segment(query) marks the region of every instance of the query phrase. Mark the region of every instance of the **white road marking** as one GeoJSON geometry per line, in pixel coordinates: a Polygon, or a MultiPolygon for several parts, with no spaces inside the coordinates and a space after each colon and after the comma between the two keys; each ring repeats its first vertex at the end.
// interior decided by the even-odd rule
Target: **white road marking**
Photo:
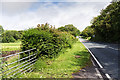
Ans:
{"type": "MultiPolygon", "coordinates": [[[[95,57],[89,49],[89,47],[88,49],[86,45],[83,44],[85,43],[82,43],[87,49],[91,54],[95,60],[98,64],[100,68],[104,68],[103,67],[95,57]]],[[[96,72],[97,72],[99,77],[102,78],[103,78],[100,73],[98,69],[96,68],[95,67],[96,72]]],[[[105,74],[108,79],[111,80],[112,80],[112,79],[109,74],[105,73],[107,74],[105,74]]],[[[108,47],[112,49],[119,50],[117,49],[110,47],[108,47]]],[[[95,65],[94,62],[93,65],[95,65]]],[[[92,60],[92,62],[93,62],[93,61],[92,60]]]]}
{"type": "Polygon", "coordinates": [[[110,74],[105,74],[108,79],[111,80],[113,79],[108,75],[110,74]]]}
{"type": "Polygon", "coordinates": [[[108,47],[115,50],[119,50],[117,49],[112,47],[108,47]]]}
{"type": "MultiPolygon", "coordinates": [[[[87,49],[95,60],[98,64],[100,68],[104,68],[103,67],[95,57],[89,49],[89,47],[88,49],[87,47],[83,42],[82,44],[84,45],[87,49]]],[[[96,72],[97,72],[99,77],[102,78],[103,78],[100,73],[98,69],[96,68],[95,67],[96,72]]],[[[107,74],[105,74],[108,79],[111,80],[112,80],[112,79],[109,74],[105,73],[107,74]]],[[[119,50],[111,47],[110,47],[108,47],[112,49],[119,50]]],[[[93,61],[92,60],[93,64],[94,65],[95,65],[93,61]]]]}
{"type": "Polygon", "coordinates": [[[92,56],[98,64],[100,68],[104,68],[103,67],[95,57],[89,49],[82,43],[87,49],[91,54],[92,56]]]}

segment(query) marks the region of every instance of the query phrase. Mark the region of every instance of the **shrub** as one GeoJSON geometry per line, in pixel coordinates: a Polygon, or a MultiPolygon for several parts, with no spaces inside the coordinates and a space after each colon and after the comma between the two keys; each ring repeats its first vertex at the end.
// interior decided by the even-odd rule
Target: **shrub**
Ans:
{"type": "MultiPolygon", "coordinates": [[[[35,48],[36,47],[38,52],[37,57],[44,55],[45,57],[45,55],[50,58],[53,57],[55,57],[58,53],[59,52],[64,48],[69,47],[71,47],[71,44],[76,41],[76,38],[74,37],[70,34],[66,32],[61,32],[57,30],[54,28],[50,28],[48,24],[46,24],[41,26],[39,25],[38,24],[37,28],[27,29],[29,30],[24,31],[22,38],[22,47],[21,47],[23,51],[33,48],[35,48]]],[[[22,55],[21,54],[21,58],[25,56],[28,55],[26,54],[28,53],[24,54],[24,56],[22,55]]]]}

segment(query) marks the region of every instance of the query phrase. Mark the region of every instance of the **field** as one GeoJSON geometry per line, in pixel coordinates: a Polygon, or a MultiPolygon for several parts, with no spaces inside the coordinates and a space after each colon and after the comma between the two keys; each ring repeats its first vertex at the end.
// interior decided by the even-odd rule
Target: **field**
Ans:
{"type": "Polygon", "coordinates": [[[11,51],[20,51],[20,46],[21,42],[17,42],[13,43],[0,43],[1,47],[1,50],[3,54],[5,54],[11,51]]]}

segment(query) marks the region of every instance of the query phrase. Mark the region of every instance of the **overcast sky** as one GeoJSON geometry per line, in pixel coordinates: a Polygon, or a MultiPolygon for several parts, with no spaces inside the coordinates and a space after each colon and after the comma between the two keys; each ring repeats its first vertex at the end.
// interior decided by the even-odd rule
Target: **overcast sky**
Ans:
{"type": "Polygon", "coordinates": [[[103,9],[108,5],[109,5],[111,0],[0,0],[0,25],[2,25],[5,30],[24,30],[32,27],[36,27],[38,23],[39,24],[42,24],[47,22],[48,23],[52,25],[55,25],[56,28],[69,24],[72,24],[76,27],[81,31],[86,27],[90,25],[90,21],[96,16],[100,14],[101,9],[103,9]]]}

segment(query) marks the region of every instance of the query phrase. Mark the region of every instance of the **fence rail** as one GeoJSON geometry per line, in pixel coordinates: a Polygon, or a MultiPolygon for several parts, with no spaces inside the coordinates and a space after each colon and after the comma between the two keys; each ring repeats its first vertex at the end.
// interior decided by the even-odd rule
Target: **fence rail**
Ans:
{"type": "Polygon", "coordinates": [[[3,57],[1,55],[0,60],[1,64],[0,68],[1,66],[0,74],[0,78],[12,78],[10,77],[15,78],[20,77],[21,74],[26,72],[30,72],[33,71],[33,64],[35,64],[36,59],[37,61],[37,55],[36,57],[37,53],[37,49],[35,47],[34,49],[30,49],[25,51],[14,54],[13,54],[3,57]],[[21,56],[23,54],[24,56],[24,53],[28,55],[29,56],[26,56],[22,58],[20,58],[20,54],[21,56]],[[11,60],[12,58],[12,62],[11,60]]]}

